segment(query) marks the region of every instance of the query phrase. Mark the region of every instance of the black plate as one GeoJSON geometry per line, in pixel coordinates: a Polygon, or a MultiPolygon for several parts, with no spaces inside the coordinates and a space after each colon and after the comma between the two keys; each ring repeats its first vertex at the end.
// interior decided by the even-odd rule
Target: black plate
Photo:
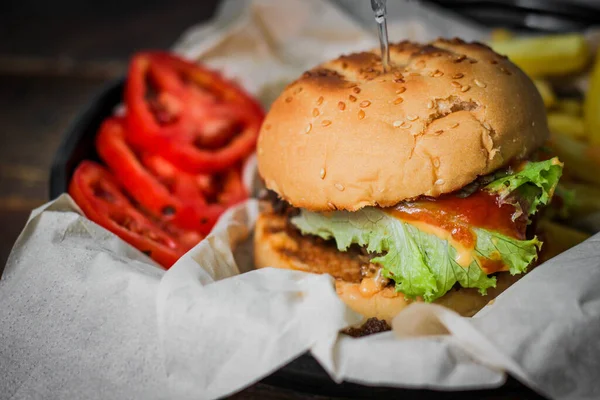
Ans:
{"type": "MultiPolygon", "coordinates": [[[[94,145],[95,135],[103,119],[112,114],[116,106],[121,102],[123,89],[123,80],[118,80],[108,85],[91,101],[77,118],[66,133],[55,156],[50,175],[50,198],[53,199],[67,191],[69,181],[77,165],[85,159],[98,160],[94,145]]],[[[369,387],[350,383],[335,384],[311,355],[304,354],[262,381],[268,384],[307,393],[358,398],[386,398],[421,399],[425,398],[448,399],[459,397],[459,392],[444,392],[429,390],[416,390],[369,387]]],[[[467,399],[503,398],[540,399],[541,397],[510,377],[506,384],[498,389],[460,392],[460,398],[467,399]]]]}

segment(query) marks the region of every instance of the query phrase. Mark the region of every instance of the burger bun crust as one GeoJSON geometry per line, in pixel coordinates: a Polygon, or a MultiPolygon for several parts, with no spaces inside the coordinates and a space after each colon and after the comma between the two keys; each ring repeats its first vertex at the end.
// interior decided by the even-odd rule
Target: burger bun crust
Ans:
{"type": "Polygon", "coordinates": [[[436,40],[426,45],[403,42],[390,46],[391,70],[383,72],[378,50],[342,56],[318,66],[287,87],[273,105],[262,126],[257,147],[259,172],[268,187],[293,206],[315,211],[338,210],[354,211],[366,206],[392,206],[403,200],[425,195],[436,196],[459,189],[479,176],[488,174],[514,160],[524,159],[548,139],[548,130],[543,102],[532,81],[510,61],[483,45],[455,40],[436,40]]]}

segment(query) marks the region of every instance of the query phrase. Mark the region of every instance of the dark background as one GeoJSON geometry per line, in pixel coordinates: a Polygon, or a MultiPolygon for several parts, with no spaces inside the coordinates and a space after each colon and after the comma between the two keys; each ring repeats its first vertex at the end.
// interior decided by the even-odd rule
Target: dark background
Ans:
{"type": "MultiPolygon", "coordinates": [[[[0,4],[0,271],[2,270],[12,246],[32,209],[48,201],[49,168],[62,135],[78,113],[99,89],[111,81],[124,75],[130,55],[141,49],[170,47],[185,29],[212,16],[220,0],[185,0],[161,1],[125,0],[116,1],[66,0],[43,1],[35,0],[2,0],[0,4]]],[[[440,1],[435,2],[454,7],[458,12],[476,17],[489,19],[488,26],[503,25],[522,28],[526,19],[514,6],[510,11],[499,13],[497,7],[484,1],[440,1]],[[512,15],[509,21],[504,18],[512,15]]],[[[264,384],[258,384],[236,395],[237,398],[286,399],[303,398],[307,396],[295,392],[274,388],[264,384]]],[[[573,25],[567,25],[557,29],[579,29],[597,21],[600,1],[590,0],[578,0],[583,4],[593,5],[597,11],[584,10],[585,18],[580,13],[572,16],[573,25]]],[[[550,4],[545,0],[504,0],[505,4],[521,6],[527,2],[532,10],[550,4]]],[[[555,2],[562,6],[571,2],[555,2]]],[[[575,6],[568,10],[579,11],[575,6]]],[[[315,399],[324,397],[310,396],[315,399]]]]}

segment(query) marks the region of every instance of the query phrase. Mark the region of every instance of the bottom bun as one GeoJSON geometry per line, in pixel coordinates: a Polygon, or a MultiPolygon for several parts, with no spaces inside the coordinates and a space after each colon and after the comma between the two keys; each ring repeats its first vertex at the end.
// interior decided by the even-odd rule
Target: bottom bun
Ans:
{"type": "MultiPolygon", "coordinates": [[[[405,299],[402,293],[396,292],[393,286],[379,287],[374,279],[361,277],[361,265],[365,264],[364,258],[359,251],[352,249],[347,252],[339,252],[334,244],[315,237],[301,235],[289,222],[288,217],[265,211],[258,218],[255,231],[254,248],[255,268],[270,267],[297,270],[314,273],[328,273],[336,279],[335,285],[338,296],[353,310],[368,318],[376,318],[391,323],[391,319],[413,301],[405,299]]],[[[445,306],[464,316],[472,316],[511,285],[521,278],[523,274],[513,276],[506,272],[497,273],[497,284],[495,288],[490,288],[485,296],[480,295],[477,289],[455,287],[434,302],[445,306]]]]}

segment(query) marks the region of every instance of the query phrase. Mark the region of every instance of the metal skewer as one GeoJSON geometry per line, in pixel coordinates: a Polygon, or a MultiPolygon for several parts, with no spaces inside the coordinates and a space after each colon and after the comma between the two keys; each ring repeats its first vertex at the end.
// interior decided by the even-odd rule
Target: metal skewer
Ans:
{"type": "Polygon", "coordinates": [[[371,4],[373,11],[375,14],[375,20],[378,26],[378,34],[380,42],[382,65],[384,72],[389,71],[389,48],[387,27],[386,20],[386,0],[371,0],[371,4]]]}

